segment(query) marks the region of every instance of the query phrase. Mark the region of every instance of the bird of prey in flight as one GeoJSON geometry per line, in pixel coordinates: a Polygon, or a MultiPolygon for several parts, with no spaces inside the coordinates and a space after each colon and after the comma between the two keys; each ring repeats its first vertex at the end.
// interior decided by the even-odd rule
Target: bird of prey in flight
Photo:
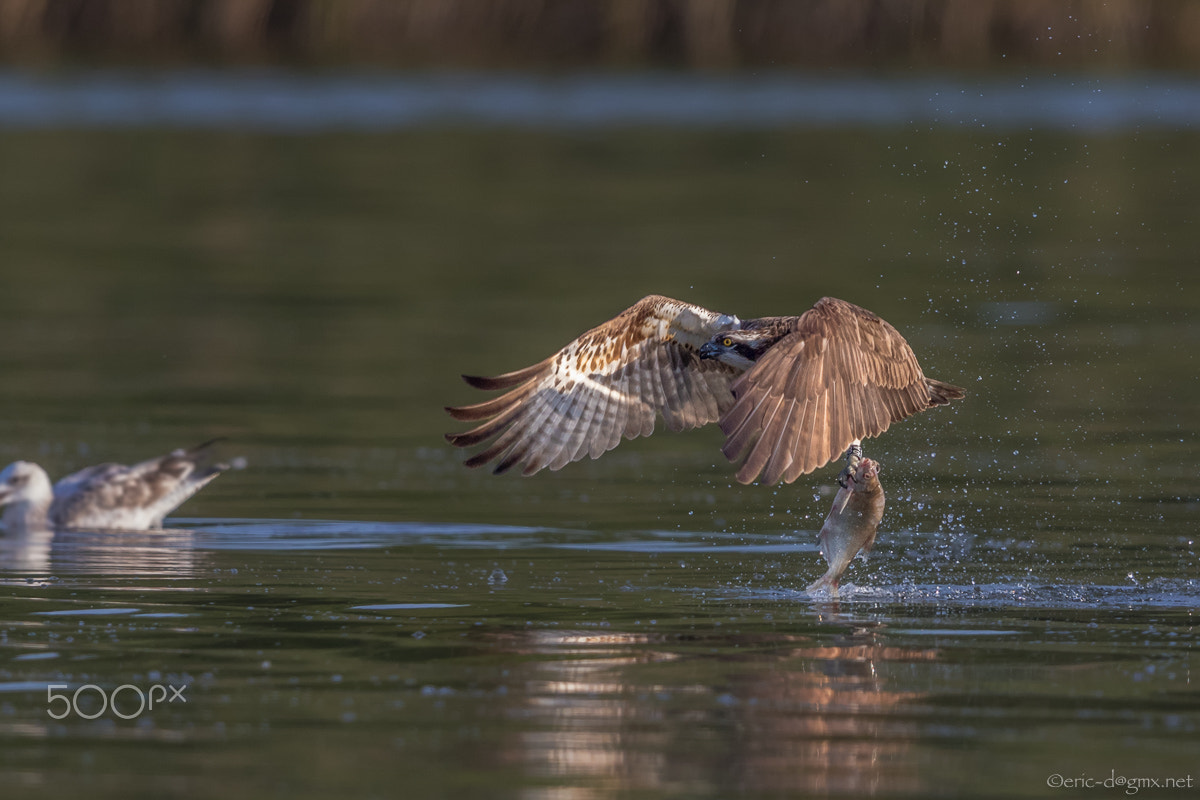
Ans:
{"type": "Polygon", "coordinates": [[[824,297],[802,315],[743,319],[654,294],[583,334],[540,363],[495,377],[463,376],[467,383],[482,390],[508,390],[488,401],[445,409],[457,420],[481,423],[467,431],[445,435],[457,447],[485,446],[465,461],[471,468],[494,462],[497,474],[516,467],[528,476],[546,467],[556,470],[587,455],[594,459],[626,439],[652,434],[658,413],[672,431],[718,422],[726,438],[722,453],[731,461],[742,460],[736,476],[740,482],[789,483],[846,453],[850,471],[861,454],[861,439],[881,434],[894,422],[964,396],[964,389],[925,376],[909,344],[892,325],[868,310],[839,299],[824,297]]]}

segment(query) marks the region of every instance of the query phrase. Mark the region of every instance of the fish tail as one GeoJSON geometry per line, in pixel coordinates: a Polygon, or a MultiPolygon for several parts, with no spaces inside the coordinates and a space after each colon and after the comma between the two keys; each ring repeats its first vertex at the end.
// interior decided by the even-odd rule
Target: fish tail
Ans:
{"type": "Polygon", "coordinates": [[[828,590],[829,594],[833,596],[838,596],[838,576],[831,570],[807,587],[806,592],[810,594],[814,594],[824,589],[828,590]]]}

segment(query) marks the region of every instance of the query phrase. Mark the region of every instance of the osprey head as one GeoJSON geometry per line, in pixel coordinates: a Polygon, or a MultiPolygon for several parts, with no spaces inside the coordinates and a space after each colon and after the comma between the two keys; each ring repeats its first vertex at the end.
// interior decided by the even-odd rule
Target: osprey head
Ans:
{"type": "Polygon", "coordinates": [[[773,342],[772,338],[764,336],[761,331],[747,330],[728,330],[715,335],[700,348],[699,353],[701,359],[715,359],[743,370],[749,369],[770,346],[773,342]]]}

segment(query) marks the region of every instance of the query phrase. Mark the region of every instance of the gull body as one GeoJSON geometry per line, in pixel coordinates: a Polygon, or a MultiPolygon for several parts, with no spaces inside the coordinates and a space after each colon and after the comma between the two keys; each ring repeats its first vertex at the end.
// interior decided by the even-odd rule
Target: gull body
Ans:
{"type": "Polygon", "coordinates": [[[32,462],[17,460],[0,471],[0,520],[9,534],[41,529],[73,529],[151,530],[161,528],[164,517],[231,466],[208,461],[208,452],[213,441],[188,450],[178,449],[169,454],[130,466],[111,463],[90,467],[70,475],[53,484],[43,468],[32,462]]]}

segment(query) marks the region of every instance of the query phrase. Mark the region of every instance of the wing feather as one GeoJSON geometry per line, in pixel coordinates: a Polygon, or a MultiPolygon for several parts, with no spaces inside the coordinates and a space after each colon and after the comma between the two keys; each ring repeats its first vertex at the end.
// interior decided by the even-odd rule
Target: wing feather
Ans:
{"type": "MultiPolygon", "coordinates": [[[[750,448],[749,454],[745,462],[738,472],[738,479],[742,480],[742,474],[751,474],[755,477],[763,470],[770,452],[770,448],[765,435],[759,435],[750,448]]],[[[781,404],[785,402],[782,396],[775,395],[767,397],[757,413],[756,432],[769,431],[781,404]]]]}
{"type": "MultiPolygon", "coordinates": [[[[612,403],[606,410],[607,419],[603,420],[603,428],[609,435],[603,440],[597,438],[591,445],[588,454],[593,460],[618,445],[628,425],[628,417],[637,404],[633,402],[612,403]]],[[[618,377],[616,385],[617,395],[624,398],[630,398],[630,369],[623,368],[618,371],[618,377]]]]}
{"type": "Polygon", "coordinates": [[[835,298],[824,298],[793,322],[793,330],[778,341],[732,385],[735,403],[720,419],[726,438],[724,452],[733,461],[749,450],[737,478],[747,484],[762,475],[768,483],[782,478],[790,482],[840,456],[854,440],[877,436],[894,423],[922,410],[963,396],[963,389],[927,379],[907,342],[890,324],[868,310],[835,298]],[[776,424],[772,415],[781,400],[801,404],[803,409],[798,426],[776,424]]]}
{"type": "Polygon", "coordinates": [[[703,404],[703,415],[709,419],[719,419],[722,410],[717,397],[713,395],[710,373],[702,371],[691,373],[691,380],[701,384],[691,391],[703,404]]]}
{"type": "MultiPolygon", "coordinates": [[[[826,455],[832,450],[830,431],[831,424],[829,399],[831,391],[825,390],[819,394],[813,406],[813,420],[812,433],[808,441],[808,449],[803,459],[803,463],[812,471],[825,463],[826,455]]],[[[843,447],[839,453],[845,450],[843,447]]]]}
{"type": "Polygon", "coordinates": [[[542,468],[559,469],[569,462],[572,451],[578,447],[580,440],[581,421],[590,416],[589,406],[594,404],[596,399],[592,394],[552,392],[543,394],[546,404],[545,410],[529,428],[524,439],[515,450],[521,453],[522,472],[530,474],[542,468]],[[550,424],[550,420],[564,420],[563,424],[550,424]]]}
{"type": "Polygon", "coordinates": [[[520,463],[522,474],[530,474],[543,468],[558,469],[567,462],[566,454],[572,446],[572,437],[576,429],[571,426],[546,424],[547,420],[554,418],[578,419],[584,412],[587,396],[566,394],[555,395],[539,393],[539,403],[526,425],[519,430],[514,430],[513,445],[503,461],[507,468],[520,463]]]}
{"type": "Polygon", "coordinates": [[[549,396],[539,391],[531,400],[519,420],[501,434],[489,448],[466,462],[470,466],[478,466],[494,458],[498,459],[493,471],[500,474],[526,461],[530,449],[535,442],[540,445],[539,455],[545,461],[553,459],[564,443],[553,435],[561,431],[554,429],[543,429],[539,423],[555,412],[555,401],[561,398],[549,396]]]}
{"type": "Polygon", "coordinates": [[[646,392],[653,390],[643,386],[643,370],[633,369],[626,369],[627,382],[626,391],[628,396],[636,400],[628,404],[628,420],[622,434],[626,438],[634,438],[645,435],[650,435],[653,431],[655,417],[654,406],[646,400],[646,392]]]}
{"type": "Polygon", "coordinates": [[[656,353],[656,360],[658,368],[656,379],[662,391],[663,400],[662,409],[664,421],[668,428],[673,431],[683,430],[684,426],[679,411],[682,402],[674,366],[671,361],[669,348],[654,348],[656,353]]]}
{"type": "Polygon", "coordinates": [[[507,388],[521,384],[538,375],[545,366],[545,361],[525,368],[501,375],[490,377],[463,375],[463,380],[473,387],[483,390],[495,390],[507,388]]]}
{"type": "Polygon", "coordinates": [[[625,439],[653,433],[656,414],[661,414],[669,429],[678,430],[714,422],[735,403],[730,386],[741,370],[718,361],[698,359],[699,346],[720,331],[737,325],[737,319],[661,296],[649,296],[604,324],[585,333],[543,362],[493,378],[467,377],[467,383],[483,389],[508,389],[505,394],[478,404],[446,408],[455,419],[482,423],[464,432],[447,434],[447,441],[460,447],[484,446],[464,462],[473,468],[497,460],[496,472],[519,466],[528,475],[548,466],[553,470],[589,455],[596,457],[625,439]]]}
{"type": "MultiPolygon", "coordinates": [[[[763,417],[763,406],[771,398],[767,392],[761,392],[752,402],[745,403],[746,409],[740,416],[742,421],[737,428],[731,431],[726,431],[727,438],[722,450],[726,457],[732,461],[738,459],[761,431],[761,421],[763,417]]],[[[722,428],[726,428],[726,421],[723,417],[721,422],[722,428]]],[[[738,410],[736,405],[733,410],[738,410]]]]}
{"type": "Polygon", "coordinates": [[[506,469],[519,464],[523,474],[531,474],[543,468],[557,469],[566,464],[576,425],[552,425],[551,421],[560,419],[579,420],[589,399],[588,395],[539,391],[539,404],[525,425],[514,431],[512,450],[505,457],[506,469]]]}
{"type": "MultiPolygon", "coordinates": [[[[517,412],[511,425],[502,429],[499,435],[488,447],[464,461],[468,467],[477,467],[499,458],[493,472],[500,473],[511,468],[516,462],[500,456],[507,453],[520,438],[522,434],[536,429],[536,421],[550,412],[547,398],[540,393],[534,393],[517,408],[517,412]]],[[[451,440],[455,445],[459,442],[451,440]]]]}
{"type": "Polygon", "coordinates": [[[473,429],[453,435],[453,443],[462,447],[473,446],[481,443],[491,438],[514,422],[515,418],[527,410],[527,406],[520,403],[511,403],[506,407],[502,407],[496,416],[473,429]]]}
{"type": "Polygon", "coordinates": [[[797,411],[799,404],[793,400],[789,399],[783,401],[782,413],[778,413],[772,423],[772,427],[767,430],[760,442],[767,442],[770,447],[770,453],[767,459],[764,474],[764,483],[773,484],[778,480],[791,460],[791,453],[788,445],[797,411]]]}
{"type": "Polygon", "coordinates": [[[588,431],[595,429],[606,433],[610,430],[605,423],[605,418],[610,415],[610,394],[606,392],[577,393],[572,398],[572,405],[580,410],[570,429],[570,436],[557,459],[549,467],[556,470],[587,455],[593,443],[601,447],[604,443],[602,437],[587,438],[588,431]]]}

